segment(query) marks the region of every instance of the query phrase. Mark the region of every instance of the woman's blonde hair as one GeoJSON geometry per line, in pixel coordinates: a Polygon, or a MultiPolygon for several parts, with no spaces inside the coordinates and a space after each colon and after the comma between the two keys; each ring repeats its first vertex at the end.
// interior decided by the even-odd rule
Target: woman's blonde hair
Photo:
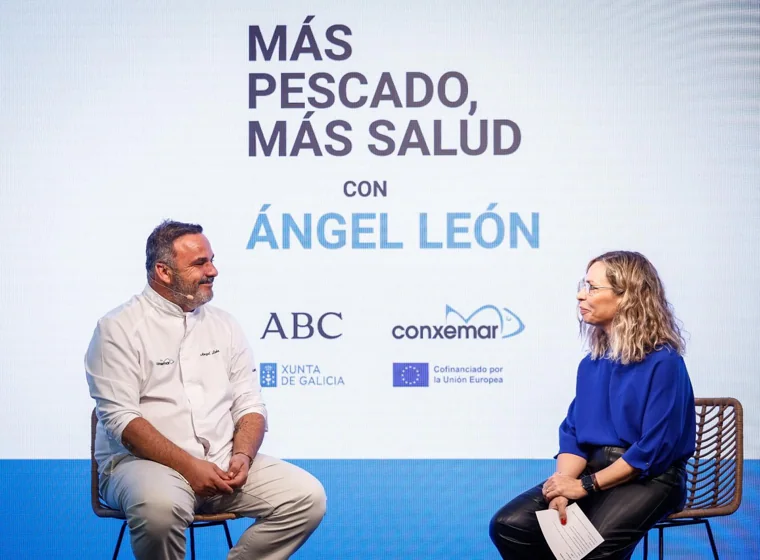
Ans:
{"type": "Polygon", "coordinates": [[[581,322],[581,334],[587,341],[592,359],[607,357],[625,364],[640,362],[648,353],[668,346],[680,355],[684,353],[685,342],[670,303],[666,300],[664,287],[653,265],[641,253],[626,251],[613,251],[601,255],[588,262],[587,271],[594,263],[601,262],[606,266],[606,277],[615,294],[621,297],[609,330],[610,336],[601,328],[581,322]]]}

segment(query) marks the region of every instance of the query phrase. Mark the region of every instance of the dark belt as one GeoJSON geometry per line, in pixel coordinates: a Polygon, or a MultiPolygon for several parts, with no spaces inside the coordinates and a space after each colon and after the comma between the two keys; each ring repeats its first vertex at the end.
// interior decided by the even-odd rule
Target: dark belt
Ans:
{"type": "Polygon", "coordinates": [[[612,446],[592,446],[587,449],[588,459],[587,458],[588,468],[591,472],[596,472],[610,465],[622,457],[628,448],[612,446]]]}
{"type": "MultiPolygon", "coordinates": [[[[605,468],[621,458],[628,448],[613,446],[588,446],[584,449],[588,455],[586,472],[591,473],[596,472],[605,468]]],[[[685,475],[686,460],[679,460],[674,463],[663,473],[655,477],[647,477],[672,484],[685,475]]]]}

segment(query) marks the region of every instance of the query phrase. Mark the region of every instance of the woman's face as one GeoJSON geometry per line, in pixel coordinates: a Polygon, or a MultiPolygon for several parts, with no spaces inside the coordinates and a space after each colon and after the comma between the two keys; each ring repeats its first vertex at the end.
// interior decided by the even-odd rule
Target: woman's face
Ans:
{"type": "Polygon", "coordinates": [[[586,285],[581,285],[576,297],[579,303],[579,310],[585,323],[607,330],[615,316],[621,296],[617,295],[610,286],[606,275],[607,269],[606,265],[601,262],[596,262],[588,269],[585,279],[586,285]]]}

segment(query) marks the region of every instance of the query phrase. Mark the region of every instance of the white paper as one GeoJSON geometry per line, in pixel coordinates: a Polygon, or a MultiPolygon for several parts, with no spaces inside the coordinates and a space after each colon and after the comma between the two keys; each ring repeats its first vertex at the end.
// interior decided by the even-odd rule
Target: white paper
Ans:
{"type": "Polygon", "coordinates": [[[575,502],[567,508],[567,523],[563,526],[560,521],[559,514],[555,509],[549,509],[536,512],[539,524],[546,541],[557,560],[580,560],[605,540],[599,533],[575,502]]]}

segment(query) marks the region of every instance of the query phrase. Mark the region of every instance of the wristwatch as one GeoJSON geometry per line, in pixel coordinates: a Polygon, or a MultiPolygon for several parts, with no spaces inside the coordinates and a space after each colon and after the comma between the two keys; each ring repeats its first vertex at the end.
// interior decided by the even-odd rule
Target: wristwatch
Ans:
{"type": "Polygon", "coordinates": [[[583,475],[580,479],[583,489],[589,494],[596,492],[597,489],[595,485],[593,480],[592,475],[583,475]]]}

